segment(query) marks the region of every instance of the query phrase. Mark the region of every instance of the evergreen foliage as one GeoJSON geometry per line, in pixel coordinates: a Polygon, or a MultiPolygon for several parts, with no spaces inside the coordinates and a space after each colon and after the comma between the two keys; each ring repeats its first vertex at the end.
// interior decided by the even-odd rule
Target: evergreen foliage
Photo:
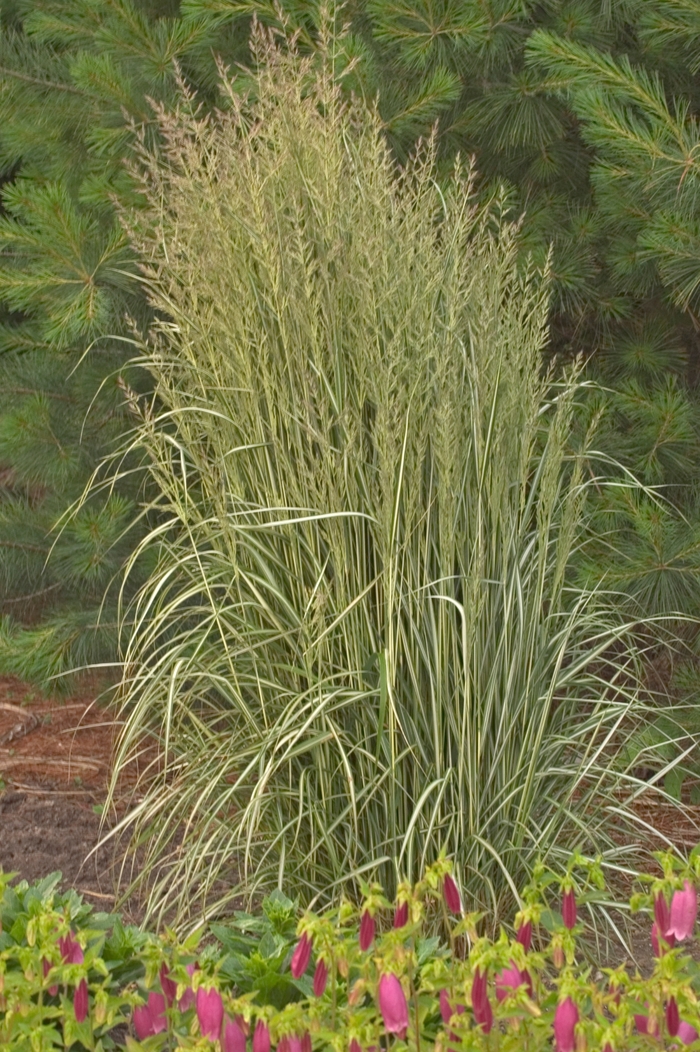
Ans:
{"type": "MultiPolygon", "coordinates": [[[[696,611],[700,602],[697,473],[700,431],[695,383],[698,369],[700,294],[700,211],[698,200],[700,8],[695,0],[417,0],[353,0],[337,12],[352,27],[340,63],[357,60],[347,85],[367,98],[377,94],[386,132],[397,158],[404,160],[416,139],[439,121],[439,164],[446,173],[456,153],[475,154],[484,197],[504,183],[513,215],[524,214],[522,246],[540,265],[553,244],[553,350],[592,358],[591,373],[603,386],[589,412],[608,411],[599,444],[649,483],[662,486],[667,508],[649,495],[601,507],[601,524],[614,520],[619,535],[614,550],[599,544],[584,569],[629,587],[632,611],[640,600],[654,604],[648,612],[696,611]]],[[[279,27],[280,10],[268,0],[2,0],[0,46],[0,168],[10,180],[3,193],[0,348],[16,356],[28,349],[65,356],[66,375],[88,348],[104,356],[106,376],[129,351],[112,337],[125,334],[124,310],[142,318],[145,304],[130,277],[133,265],[114,215],[113,197],[128,204],[132,190],[122,162],[132,146],[133,124],[148,138],[155,132],[150,99],[166,103],[174,97],[175,61],[205,108],[221,102],[216,93],[217,58],[232,66],[246,58],[251,15],[279,27]]],[[[319,2],[282,0],[283,18],[299,32],[302,49],[318,40],[319,2]]],[[[20,609],[25,587],[13,548],[1,547],[11,611],[20,609]]],[[[46,527],[33,518],[41,504],[18,480],[12,495],[24,503],[29,536],[46,527]]],[[[5,478],[21,480],[10,441],[0,452],[5,478]]],[[[56,607],[80,595],[80,585],[68,582],[51,592],[56,607]]],[[[26,388],[33,391],[33,357],[26,358],[26,388]]],[[[86,436],[92,435],[87,399],[82,409],[86,436]]],[[[89,454],[83,451],[83,481],[89,476],[89,454]]],[[[36,455],[51,437],[37,438],[36,455]]],[[[103,450],[88,436],[89,452],[103,450]]],[[[0,647],[0,665],[11,656],[0,647]]],[[[41,587],[54,583],[48,570],[41,587]]]]}

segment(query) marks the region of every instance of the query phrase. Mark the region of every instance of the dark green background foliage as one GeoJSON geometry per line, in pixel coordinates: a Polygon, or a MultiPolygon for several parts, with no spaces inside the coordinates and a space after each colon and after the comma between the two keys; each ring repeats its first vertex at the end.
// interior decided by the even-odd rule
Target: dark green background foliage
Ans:
{"type": "MultiPolygon", "coordinates": [[[[523,247],[543,264],[552,245],[554,352],[590,356],[592,376],[601,383],[583,416],[605,410],[599,435],[600,463],[611,453],[649,484],[662,486],[663,497],[601,497],[594,525],[601,538],[582,562],[582,571],[626,592],[633,611],[696,613],[700,604],[700,513],[697,466],[700,459],[700,419],[695,388],[700,364],[700,0],[354,0],[337,17],[351,25],[345,51],[358,61],[345,83],[369,97],[376,95],[392,146],[401,161],[438,120],[441,162],[446,171],[457,154],[474,155],[484,195],[505,183],[509,208],[523,216],[523,247]]],[[[94,632],[101,596],[136,534],[121,535],[139,497],[135,482],[89,504],[61,536],[47,566],[51,525],[79,494],[98,460],[129,426],[118,377],[139,388],[138,373],[125,367],[129,354],[127,313],[143,325],[149,317],[113,201],[132,201],[133,187],[123,162],[137,132],[149,139],[155,129],[151,100],[168,104],[178,92],[176,66],[206,107],[216,104],[217,58],[229,66],[245,61],[252,12],[271,25],[277,21],[275,6],[266,0],[0,0],[0,172],[5,180],[0,238],[0,574],[7,618],[0,639],[0,669],[42,679],[77,662],[113,654],[114,598],[103,608],[103,629],[94,632]]],[[[286,0],[282,5],[304,48],[312,46],[320,23],[318,3],[286,0]]]]}

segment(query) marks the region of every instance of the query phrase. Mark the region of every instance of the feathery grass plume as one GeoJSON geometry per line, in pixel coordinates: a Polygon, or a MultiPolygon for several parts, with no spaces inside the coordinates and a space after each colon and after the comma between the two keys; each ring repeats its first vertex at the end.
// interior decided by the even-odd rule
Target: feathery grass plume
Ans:
{"type": "Polygon", "coordinates": [[[541,370],[548,296],[545,276],[516,266],[518,229],[475,207],[469,175],[459,170],[442,191],[434,177],[434,145],[427,142],[403,171],[391,161],[377,112],[358,101],[343,104],[333,73],[333,41],[307,60],[255,30],[256,90],[246,101],[222,73],[225,107],[215,118],[203,118],[187,96],[176,113],[160,112],[165,152],[142,155],[145,207],[127,219],[158,322],[143,343],[143,358],[155,381],[158,411],[144,415],[134,443],[150,464],[158,522],[137,551],[156,550],[157,568],[125,613],[123,728],[114,775],[154,737],[160,750],[125,821],[143,854],[137,882],[148,888],[151,917],[172,909],[179,924],[219,909],[243,887],[251,894],[282,881],[308,900],[332,898],[375,875],[392,895],[399,873],[414,879],[443,846],[456,861],[466,908],[510,909],[537,856],[568,856],[573,845],[619,858],[614,838],[630,820],[629,799],[641,789],[621,760],[620,737],[640,720],[639,662],[627,627],[606,610],[602,595],[573,587],[567,572],[582,535],[586,484],[569,440],[578,372],[557,378],[541,370]]]}

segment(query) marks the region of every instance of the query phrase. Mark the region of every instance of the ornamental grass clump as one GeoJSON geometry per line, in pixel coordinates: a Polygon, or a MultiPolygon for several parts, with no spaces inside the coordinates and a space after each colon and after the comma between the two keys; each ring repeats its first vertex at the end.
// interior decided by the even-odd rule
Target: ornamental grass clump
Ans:
{"type": "Polygon", "coordinates": [[[571,437],[578,373],[545,370],[547,276],[516,264],[518,231],[493,207],[476,207],[470,176],[459,168],[444,185],[437,182],[433,143],[425,143],[404,170],[392,161],[377,112],[358,100],[342,103],[334,71],[342,67],[336,42],[308,61],[257,33],[255,90],[247,100],[222,72],[223,112],[204,119],[186,94],[176,113],[159,113],[164,144],[160,154],[141,154],[143,206],[126,219],[158,322],[139,344],[157,394],[148,406],[131,399],[140,420],[131,448],[142,452],[155,496],[148,510],[156,523],[133,558],[151,557],[156,568],[124,613],[123,725],[114,778],[152,740],[159,748],[125,821],[141,850],[138,881],[149,888],[148,915],[186,918],[216,911],[243,888],[250,894],[284,883],[308,902],[357,891],[359,878],[378,879],[392,893],[444,848],[455,858],[464,899],[447,896],[449,909],[487,907],[495,924],[538,858],[567,857],[572,845],[616,857],[638,785],[619,744],[639,722],[639,660],[628,631],[598,595],[572,585],[568,569],[584,532],[587,475],[571,437]]]}

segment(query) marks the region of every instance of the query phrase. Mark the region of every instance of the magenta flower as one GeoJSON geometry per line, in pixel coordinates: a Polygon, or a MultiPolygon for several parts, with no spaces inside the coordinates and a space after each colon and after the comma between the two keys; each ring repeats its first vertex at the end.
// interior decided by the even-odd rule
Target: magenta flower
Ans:
{"type": "Polygon", "coordinates": [[[368,950],[374,940],[376,927],[374,919],[368,910],[364,910],[361,918],[359,930],[359,942],[360,950],[364,952],[368,950]]]}
{"type": "Polygon", "coordinates": [[[678,1032],[680,1021],[678,1007],[675,998],[671,997],[666,1006],[665,1017],[666,1015],[666,1024],[668,1032],[671,1037],[675,1037],[678,1032]]]}
{"type": "Polygon", "coordinates": [[[312,1052],[312,1040],[309,1031],[305,1031],[304,1035],[302,1036],[301,1043],[301,1052],[312,1052]]]}
{"type": "MultiPolygon", "coordinates": [[[[195,1003],[195,996],[192,989],[188,987],[184,992],[179,1001],[178,1006],[181,1012],[185,1012],[191,1008],[195,1003]]],[[[199,970],[199,966],[196,962],[186,965],[186,972],[191,978],[196,970],[199,970]]]]}
{"type": "Polygon", "coordinates": [[[572,888],[567,888],[562,895],[562,912],[563,922],[566,928],[570,930],[573,929],[577,921],[577,908],[575,894],[572,888]]]}
{"type": "Polygon", "coordinates": [[[58,942],[61,955],[64,963],[71,964],[80,964],[84,963],[84,955],[82,949],[77,941],[73,937],[71,932],[67,936],[59,938],[58,942]]]}
{"type": "Polygon", "coordinates": [[[206,1037],[213,1041],[219,1040],[223,1019],[223,1005],[221,996],[217,988],[206,989],[200,986],[196,995],[196,1012],[202,1036],[206,1037]]]}
{"type": "Polygon", "coordinates": [[[573,1052],[576,1047],[576,1036],[575,1029],[579,1019],[579,1011],[571,997],[559,1001],[554,1017],[554,1041],[557,1052],[573,1052]]]}
{"type": "Polygon", "coordinates": [[[297,1035],[291,1035],[288,1040],[288,1052],[302,1052],[302,1039],[297,1035]]]}
{"type": "Polygon", "coordinates": [[[525,977],[511,959],[509,968],[501,970],[495,977],[496,995],[498,1002],[503,1001],[509,993],[516,990],[527,981],[525,977]]]}
{"type": "Polygon", "coordinates": [[[350,1042],[348,1052],[362,1052],[362,1048],[359,1042],[356,1038],[352,1038],[350,1042]]]}
{"type": "Polygon", "coordinates": [[[384,1023],[385,1028],[388,1033],[394,1033],[403,1039],[406,1033],[409,1021],[408,1014],[408,1007],[405,995],[399,979],[393,973],[384,973],[380,979],[378,989],[378,997],[379,1007],[384,1023]]]}
{"type": "Polygon", "coordinates": [[[147,1004],[135,1008],[133,1014],[134,1027],[139,1040],[144,1040],[148,1037],[159,1033],[165,1030],[167,1026],[167,1022],[165,1014],[166,1006],[165,996],[152,991],[148,996],[147,1004]]]}
{"type": "Polygon", "coordinates": [[[258,1019],[253,1035],[252,1046],[252,1052],[270,1052],[271,1045],[270,1032],[266,1023],[262,1019],[258,1019]]]}
{"type": "Polygon", "coordinates": [[[684,1021],[680,1021],[676,1037],[677,1036],[686,1045],[698,1040],[698,1032],[691,1025],[684,1021]]]}
{"type": "Polygon", "coordinates": [[[553,1026],[556,1052],[575,1052],[575,1027],[579,1020],[579,1010],[570,997],[558,1004],[555,1014],[553,1026]]]}
{"type": "Polygon", "coordinates": [[[239,1017],[232,1020],[229,1016],[225,1016],[223,1025],[221,1045],[222,1045],[222,1052],[245,1052],[246,1048],[246,1034],[240,1024],[239,1017]]]}
{"type": "Polygon", "coordinates": [[[396,906],[393,923],[394,929],[400,929],[406,925],[408,921],[408,903],[404,902],[396,906]]]}
{"type": "Polygon", "coordinates": [[[692,933],[697,915],[697,893],[692,884],[686,880],[682,891],[676,891],[673,896],[670,909],[670,917],[668,926],[665,933],[666,938],[672,935],[681,942],[692,933]]]}
{"type": "Polygon", "coordinates": [[[319,957],[316,966],[313,979],[313,992],[316,997],[321,997],[325,991],[328,975],[328,968],[324,960],[319,957]]]}
{"type": "Polygon", "coordinates": [[[159,974],[161,986],[164,995],[167,1002],[168,1007],[172,1007],[174,1002],[177,990],[177,985],[170,977],[167,965],[163,962],[161,965],[159,974]]]}
{"type": "Polygon", "coordinates": [[[88,1013],[89,1001],[87,981],[84,977],[80,981],[75,990],[73,1003],[76,1022],[81,1023],[86,1019],[88,1013]]]}
{"type": "Polygon", "coordinates": [[[305,931],[302,935],[293,953],[290,966],[291,974],[295,979],[299,979],[306,971],[308,967],[311,955],[312,945],[312,940],[305,931]]]}
{"type": "Polygon", "coordinates": [[[455,914],[462,914],[462,908],[461,897],[456,883],[450,874],[445,874],[443,881],[443,893],[446,904],[449,910],[455,914]]]}
{"type": "Polygon", "coordinates": [[[528,921],[520,926],[516,934],[516,942],[523,946],[526,953],[530,951],[531,945],[533,928],[532,923],[528,921]]]}

